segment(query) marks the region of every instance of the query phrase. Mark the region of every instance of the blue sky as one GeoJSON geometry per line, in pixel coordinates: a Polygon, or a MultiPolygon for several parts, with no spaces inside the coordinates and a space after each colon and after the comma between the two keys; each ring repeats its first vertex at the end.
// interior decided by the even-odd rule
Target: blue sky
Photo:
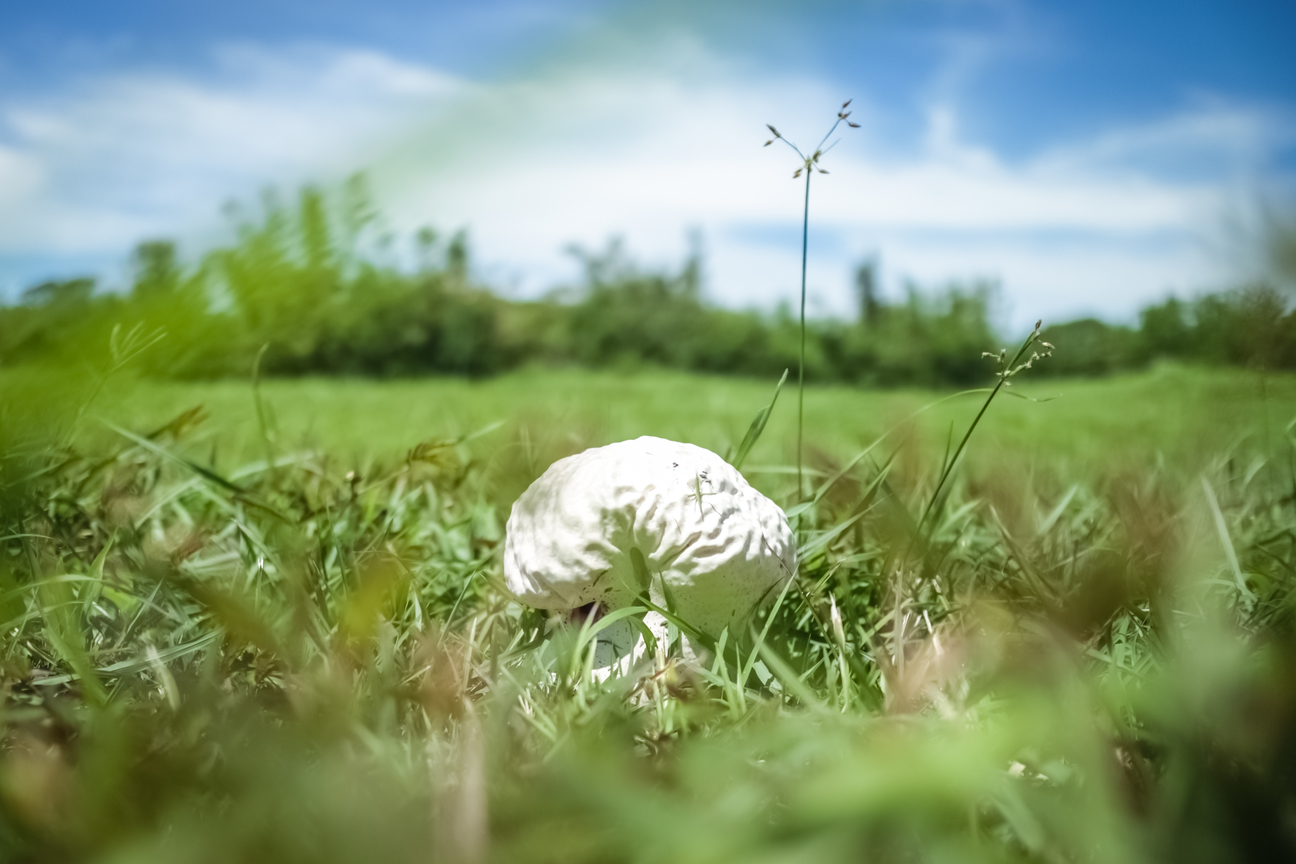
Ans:
{"type": "Polygon", "coordinates": [[[844,136],[812,191],[812,301],[822,313],[850,314],[850,269],[866,255],[881,260],[885,286],[992,278],[1000,284],[1004,325],[1088,313],[1127,321],[1145,301],[1212,288],[1249,274],[1244,225],[1258,199],[1289,199],[1296,168],[1296,64],[1283,54],[1296,26],[1296,5],[1278,2],[1022,2],[1015,0],[847,3],[548,2],[150,2],[21,4],[6,0],[0,12],[0,290],[8,297],[40,278],[94,272],[119,283],[131,244],[146,237],[174,236],[190,256],[223,239],[222,202],[251,199],[268,184],[329,183],[364,169],[393,231],[403,234],[424,223],[469,229],[480,274],[510,292],[533,295],[575,276],[567,243],[598,246],[616,234],[647,263],[678,262],[694,229],[703,236],[709,292],[719,303],[770,306],[795,292],[801,198],[786,154],[761,149],[765,121],[802,140],[819,138],[841,100],[852,96],[862,128],[844,136]]]}

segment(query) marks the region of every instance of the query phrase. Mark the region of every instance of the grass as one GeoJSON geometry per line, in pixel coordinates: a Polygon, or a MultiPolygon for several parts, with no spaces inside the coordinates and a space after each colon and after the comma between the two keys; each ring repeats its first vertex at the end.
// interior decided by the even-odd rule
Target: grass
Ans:
{"type": "MultiPolygon", "coordinates": [[[[504,427],[473,445],[485,456],[518,442],[572,450],[648,434],[696,443],[721,453],[741,441],[756,411],[769,402],[773,382],[650,371],[630,375],[572,370],[534,370],[477,381],[443,378],[384,381],[313,378],[264,381],[261,390],[283,448],[314,447],[350,463],[397,460],[420,441],[466,435],[503,421],[504,427]]],[[[1280,438],[1288,417],[1283,408],[1296,402],[1296,375],[1269,376],[1267,402],[1261,401],[1259,377],[1246,371],[1164,365],[1147,372],[1101,379],[1022,381],[1014,389],[1043,403],[1003,397],[988,415],[969,456],[975,474],[1010,459],[1078,478],[1164,461],[1177,468],[1197,468],[1247,438],[1265,435],[1280,438]]],[[[938,456],[952,429],[961,433],[984,394],[952,398],[907,421],[914,413],[954,393],[922,390],[873,391],[837,386],[809,386],[805,395],[809,449],[831,459],[846,459],[887,431],[896,428],[921,460],[938,456]]],[[[145,430],[200,405],[209,417],[196,441],[215,450],[218,461],[231,467],[264,455],[252,389],[247,382],[118,381],[97,399],[80,429],[99,444],[111,439],[101,420],[145,430]]],[[[748,461],[757,467],[794,464],[796,423],[793,413],[775,411],[748,461]]]]}
{"type": "MultiPolygon", "coordinates": [[[[909,415],[946,394],[806,388],[807,462],[820,481],[893,426],[897,433],[799,509],[801,571],[784,598],[746,633],[731,633],[704,667],[664,657],[601,683],[588,673],[581,633],[553,627],[502,592],[498,555],[508,503],[552,459],[588,445],[653,433],[725,450],[739,443],[774,382],[534,371],[485,381],[261,381],[261,417],[249,383],[169,384],[113,380],[88,407],[67,379],[6,378],[0,578],[4,745],[0,755],[0,858],[17,861],[994,861],[1278,860],[1296,851],[1296,609],[1296,445],[1289,432],[1296,379],[1271,376],[1265,403],[1251,373],[1162,367],[1141,376],[1014,385],[1049,402],[997,398],[921,532],[914,531],[946,461],[986,394],[948,400],[909,425],[909,415]]],[[[796,502],[796,419],[777,407],[743,469],[787,507],[796,502]]]]}
{"type": "Polygon", "coordinates": [[[850,128],[859,128],[859,124],[847,119],[850,113],[846,110],[852,100],[848,99],[837,112],[837,119],[809,156],[802,152],[794,143],[782,136],[771,123],[766,126],[775,137],[767,141],[764,146],[769,147],[776,140],[782,141],[796,153],[802,164],[793,174],[793,179],[797,179],[804,171],[805,183],[803,218],[800,305],[799,309],[798,402],[796,458],[798,499],[805,493],[803,470],[804,466],[804,407],[806,340],[806,281],[808,254],[810,182],[814,172],[828,174],[826,170],[819,167],[819,162],[825,152],[824,146],[842,122],[846,122],[850,128]]]}

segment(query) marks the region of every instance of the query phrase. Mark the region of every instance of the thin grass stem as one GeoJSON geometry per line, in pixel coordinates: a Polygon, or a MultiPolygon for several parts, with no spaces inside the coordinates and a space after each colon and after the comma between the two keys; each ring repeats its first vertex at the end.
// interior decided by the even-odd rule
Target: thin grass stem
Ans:
{"type": "Polygon", "coordinates": [[[825,152],[824,145],[843,121],[854,128],[859,125],[848,120],[850,100],[848,99],[837,112],[837,118],[815,149],[807,156],[792,142],[780,134],[771,123],[766,126],[775,137],[766,142],[766,147],[779,139],[792,149],[802,161],[802,166],[793,175],[793,179],[799,178],[803,170],[806,175],[803,218],[799,336],[797,449],[797,503],[803,502],[805,494],[803,456],[805,360],[807,330],[806,321],[809,204],[810,180],[814,171],[829,173],[817,165],[825,152]]]}
{"type": "Polygon", "coordinates": [[[806,176],[803,221],[803,242],[801,276],[800,313],[800,342],[798,380],[798,422],[797,445],[797,478],[798,482],[797,501],[802,502],[804,495],[803,468],[804,385],[806,338],[806,313],[809,203],[810,183],[812,172],[807,169],[806,176]]]}
{"type": "Polygon", "coordinates": [[[953,454],[944,465],[935,488],[923,511],[914,531],[914,536],[905,555],[906,560],[914,542],[920,534],[929,516],[940,498],[942,492],[972,435],[987,411],[995,397],[1019,368],[1020,360],[1039,338],[1041,324],[1037,323],[1035,328],[1023,343],[1011,360],[1003,366],[998,374],[998,380],[960,441],[953,454]]]}

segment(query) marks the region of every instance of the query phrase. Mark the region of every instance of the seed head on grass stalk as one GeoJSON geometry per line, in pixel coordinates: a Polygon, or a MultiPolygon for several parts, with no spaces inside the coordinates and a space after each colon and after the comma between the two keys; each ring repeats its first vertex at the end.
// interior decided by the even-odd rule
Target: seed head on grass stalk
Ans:
{"type": "Polygon", "coordinates": [[[986,399],[957,446],[944,464],[931,497],[922,512],[916,526],[910,548],[921,532],[938,503],[947,483],[969,440],[1000,390],[1012,386],[1012,378],[1024,370],[1032,367],[1035,361],[1044,359],[1052,355],[1055,346],[1041,339],[1042,319],[1037,321],[1034,328],[1014,355],[1009,359],[1006,347],[998,352],[983,352],[982,357],[992,359],[996,367],[994,387],[989,390],[986,399]],[[1039,350],[1032,350],[1038,344],[1039,350]]]}
{"type": "Polygon", "coordinates": [[[775,137],[766,141],[764,146],[768,147],[776,140],[781,140],[794,150],[803,163],[793,174],[793,180],[805,173],[805,192],[803,216],[803,237],[800,304],[800,344],[798,374],[798,416],[797,461],[798,500],[804,495],[802,459],[805,349],[806,345],[806,284],[810,179],[815,170],[824,175],[830,173],[819,166],[820,158],[838,142],[824,146],[840,124],[844,122],[851,128],[859,128],[859,124],[849,120],[850,113],[847,109],[852,100],[848,99],[838,111],[835,122],[810,155],[806,154],[792,142],[786,138],[770,123],[766,126],[775,137]]]}

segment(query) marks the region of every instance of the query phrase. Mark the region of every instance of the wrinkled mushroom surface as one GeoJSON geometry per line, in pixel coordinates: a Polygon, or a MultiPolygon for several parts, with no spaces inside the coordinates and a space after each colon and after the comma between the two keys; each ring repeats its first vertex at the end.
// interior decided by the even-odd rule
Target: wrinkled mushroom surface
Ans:
{"type": "Polygon", "coordinates": [[[508,587],[521,601],[540,609],[565,611],[595,603],[605,612],[632,605],[643,591],[659,606],[673,609],[680,618],[715,639],[725,627],[738,625],[796,572],[794,538],[782,509],[751,487],[736,469],[707,449],[649,436],[592,449],[556,462],[515,502],[506,529],[504,569],[508,587]],[[636,567],[632,551],[637,549],[646,567],[636,567]]]}

